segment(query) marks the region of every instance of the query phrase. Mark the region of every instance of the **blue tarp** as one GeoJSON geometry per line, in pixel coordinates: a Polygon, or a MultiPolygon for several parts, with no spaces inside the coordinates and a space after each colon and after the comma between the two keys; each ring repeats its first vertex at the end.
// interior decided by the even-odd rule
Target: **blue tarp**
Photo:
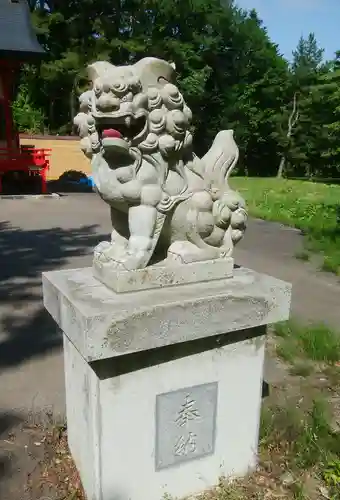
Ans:
{"type": "Polygon", "coordinates": [[[88,176],[90,177],[84,177],[80,179],[77,181],[68,181],[70,184],[83,185],[90,187],[95,187],[95,184],[92,176],[88,176]]]}

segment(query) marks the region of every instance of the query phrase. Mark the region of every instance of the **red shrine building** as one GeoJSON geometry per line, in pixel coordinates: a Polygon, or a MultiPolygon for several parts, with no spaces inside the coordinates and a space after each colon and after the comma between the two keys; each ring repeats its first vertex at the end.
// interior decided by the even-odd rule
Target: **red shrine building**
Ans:
{"type": "Polygon", "coordinates": [[[15,98],[16,90],[21,66],[25,63],[34,63],[44,58],[45,52],[38,42],[31,23],[29,7],[26,0],[0,0],[0,193],[2,193],[5,179],[9,177],[20,180],[28,181],[33,177],[40,182],[41,192],[46,192],[46,177],[49,166],[49,150],[39,149],[32,147],[20,146],[19,135],[14,125],[12,111],[12,103],[15,98]]]}

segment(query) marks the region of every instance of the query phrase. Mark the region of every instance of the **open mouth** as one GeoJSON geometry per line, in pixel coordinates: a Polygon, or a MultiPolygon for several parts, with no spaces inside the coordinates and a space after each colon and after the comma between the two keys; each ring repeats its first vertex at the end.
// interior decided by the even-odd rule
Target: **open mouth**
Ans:
{"type": "Polygon", "coordinates": [[[132,140],[136,138],[144,132],[146,125],[146,117],[143,116],[136,119],[130,116],[125,117],[115,121],[112,117],[110,121],[108,120],[103,123],[97,123],[97,129],[99,136],[101,140],[106,139],[121,139],[125,141],[129,144],[132,140]]]}

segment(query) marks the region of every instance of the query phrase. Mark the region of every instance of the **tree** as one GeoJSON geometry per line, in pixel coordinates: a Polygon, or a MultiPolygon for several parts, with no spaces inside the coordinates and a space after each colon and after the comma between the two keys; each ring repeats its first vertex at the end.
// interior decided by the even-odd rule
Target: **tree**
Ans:
{"type": "Polygon", "coordinates": [[[324,174],[328,177],[340,177],[340,143],[339,139],[340,135],[340,51],[338,51],[334,60],[330,65],[329,71],[320,78],[318,88],[322,101],[322,110],[323,122],[325,133],[325,138],[322,150],[322,157],[325,163],[324,174]]]}
{"type": "Polygon", "coordinates": [[[293,52],[293,56],[292,71],[300,85],[311,77],[313,79],[322,65],[324,53],[324,49],[319,47],[314,33],[310,33],[307,38],[300,37],[297,47],[293,52]]]}
{"type": "Polygon", "coordinates": [[[323,63],[323,56],[324,50],[319,47],[314,34],[310,33],[307,38],[301,37],[293,54],[293,62],[290,69],[290,81],[291,103],[285,113],[287,122],[284,141],[285,145],[276,176],[281,177],[286,174],[298,176],[312,175],[313,168],[311,164],[317,157],[317,146],[322,133],[319,119],[313,113],[312,108],[317,109],[319,96],[314,87],[325,70],[323,63]]]}
{"type": "Polygon", "coordinates": [[[278,161],[287,148],[287,132],[283,129],[288,118],[285,109],[292,96],[291,74],[287,62],[279,55],[277,46],[271,41],[255,10],[249,12],[238,9],[231,0],[205,0],[80,0],[32,3],[32,15],[40,43],[45,47],[50,59],[42,63],[39,69],[24,74],[22,81],[26,86],[32,105],[43,112],[51,132],[71,133],[73,116],[75,109],[75,94],[83,88],[83,72],[87,64],[97,59],[109,60],[115,64],[132,63],[142,57],[150,55],[174,61],[178,72],[179,85],[193,111],[195,132],[195,149],[199,155],[205,153],[217,132],[222,128],[234,128],[241,152],[239,172],[251,175],[275,175],[278,161]]]}
{"type": "Polygon", "coordinates": [[[32,104],[30,98],[27,84],[23,83],[19,86],[17,97],[13,104],[13,114],[14,120],[20,132],[25,132],[31,134],[35,134],[44,132],[44,124],[45,118],[42,110],[35,108],[32,104]]]}
{"type": "MultiPolygon", "coordinates": [[[[288,119],[288,124],[286,137],[288,145],[289,145],[291,139],[296,125],[299,119],[299,112],[297,102],[297,93],[294,93],[292,109],[288,119]]],[[[283,152],[280,162],[277,174],[277,178],[282,178],[285,170],[286,162],[286,154],[283,152]]]]}

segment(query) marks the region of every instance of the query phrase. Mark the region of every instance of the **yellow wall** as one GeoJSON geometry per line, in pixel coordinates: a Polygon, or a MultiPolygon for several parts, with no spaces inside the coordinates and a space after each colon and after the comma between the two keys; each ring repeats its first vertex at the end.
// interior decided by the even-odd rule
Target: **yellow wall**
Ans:
{"type": "Polygon", "coordinates": [[[83,172],[87,175],[91,175],[91,171],[90,160],[84,155],[80,149],[80,142],[78,138],[68,137],[57,138],[53,136],[44,136],[30,137],[22,135],[20,138],[20,145],[30,145],[40,149],[41,148],[51,149],[50,164],[50,169],[48,175],[48,179],[53,180],[59,178],[62,173],[68,170],[75,170],[83,172]]]}

